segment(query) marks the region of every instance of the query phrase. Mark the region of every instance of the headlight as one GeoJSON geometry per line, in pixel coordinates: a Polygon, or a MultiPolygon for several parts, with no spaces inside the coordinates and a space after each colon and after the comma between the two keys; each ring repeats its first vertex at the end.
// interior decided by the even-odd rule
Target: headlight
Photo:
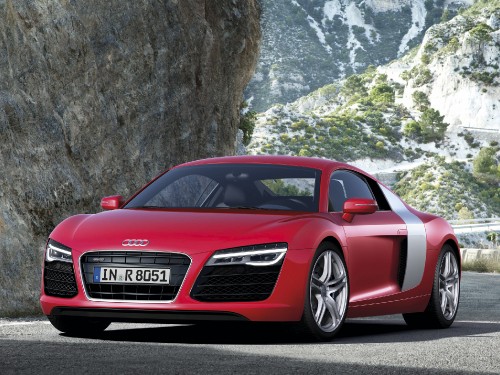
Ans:
{"type": "Polygon", "coordinates": [[[243,264],[253,266],[270,266],[279,263],[284,257],[287,250],[287,243],[273,243],[269,244],[266,244],[242,247],[216,251],[209,260],[206,265],[208,266],[223,265],[230,265],[243,264]]]}
{"type": "Polygon", "coordinates": [[[47,262],[58,261],[72,263],[72,253],[70,248],[59,243],[49,238],[49,240],[46,251],[46,256],[45,258],[47,262]]]}

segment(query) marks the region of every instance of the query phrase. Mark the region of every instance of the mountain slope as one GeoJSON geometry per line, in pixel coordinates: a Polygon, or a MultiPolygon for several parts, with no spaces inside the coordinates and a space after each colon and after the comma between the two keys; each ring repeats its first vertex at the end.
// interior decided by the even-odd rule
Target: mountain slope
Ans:
{"type": "Polygon", "coordinates": [[[357,72],[361,72],[370,64],[381,65],[399,56],[419,43],[426,29],[443,18],[450,17],[461,7],[469,6],[474,0],[298,0],[263,0],[263,13],[262,20],[263,38],[260,57],[256,73],[246,90],[246,97],[251,99],[252,107],[258,111],[267,110],[271,104],[290,102],[330,82],[357,72]]]}
{"type": "Polygon", "coordinates": [[[386,73],[390,78],[406,86],[401,103],[408,107],[414,106],[412,97],[416,91],[422,92],[427,96],[431,106],[439,109],[451,126],[457,128],[476,128],[498,130],[500,126],[500,28],[499,1],[480,1],[473,7],[448,22],[432,26],[427,32],[421,45],[414,56],[407,56],[380,69],[380,73],[386,73]]]}
{"type": "MultiPolygon", "coordinates": [[[[472,186],[471,162],[482,147],[499,145],[500,139],[500,0],[488,1],[482,0],[449,21],[433,26],[427,31],[422,44],[394,62],[378,68],[370,67],[365,72],[325,86],[289,104],[273,106],[267,111],[258,115],[254,136],[248,150],[252,154],[264,153],[319,156],[353,163],[373,173],[388,175],[391,184],[398,180],[395,171],[404,171],[410,176],[415,167],[432,165],[444,157],[445,162],[461,161],[467,163],[443,168],[443,186],[448,186],[446,170],[453,169],[460,180],[448,184],[472,186]]],[[[415,183],[412,187],[414,196],[419,199],[410,200],[416,207],[446,214],[449,218],[457,217],[460,209],[458,197],[450,210],[445,206],[446,196],[441,196],[432,204],[422,199],[433,186],[415,183]]],[[[497,184],[493,183],[492,190],[485,194],[483,187],[473,188],[469,207],[475,216],[500,214],[499,208],[487,200],[500,194],[497,184]]],[[[445,194],[446,190],[434,189],[433,194],[445,194]]],[[[499,155],[497,150],[494,163],[498,164],[499,155]]]]}
{"type": "Polygon", "coordinates": [[[410,205],[452,219],[488,218],[500,215],[500,189],[493,184],[480,181],[468,170],[466,163],[456,162],[446,162],[444,158],[438,158],[409,171],[400,172],[398,180],[394,187],[394,191],[398,194],[410,205]]]}

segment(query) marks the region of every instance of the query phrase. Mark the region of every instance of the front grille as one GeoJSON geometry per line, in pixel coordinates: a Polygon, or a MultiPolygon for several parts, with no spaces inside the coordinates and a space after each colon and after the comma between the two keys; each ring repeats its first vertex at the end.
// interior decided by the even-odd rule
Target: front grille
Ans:
{"type": "Polygon", "coordinates": [[[220,266],[205,266],[199,276],[191,293],[192,298],[200,301],[215,302],[244,301],[261,301],[267,299],[272,292],[276,283],[282,264],[270,266],[228,265],[220,266]]]}
{"type": "Polygon", "coordinates": [[[72,263],[61,262],[57,261],[47,262],[46,260],[44,270],[44,291],[46,295],[67,298],[73,297],[78,294],[72,263]]]}
{"type": "Polygon", "coordinates": [[[181,254],[162,252],[105,251],[85,253],[81,258],[81,264],[83,280],[87,294],[91,298],[105,300],[138,301],[170,301],[175,298],[181,286],[190,264],[190,258],[185,255],[181,254]],[[170,282],[168,285],[162,284],[136,284],[112,283],[94,283],[93,278],[94,266],[103,267],[125,267],[129,268],[140,267],[140,268],[149,267],[157,269],[170,269],[170,282]]]}

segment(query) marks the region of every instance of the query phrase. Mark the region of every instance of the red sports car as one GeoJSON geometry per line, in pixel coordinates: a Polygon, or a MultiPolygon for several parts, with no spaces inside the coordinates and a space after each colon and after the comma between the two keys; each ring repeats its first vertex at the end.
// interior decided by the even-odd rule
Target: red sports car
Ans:
{"type": "Polygon", "coordinates": [[[401,313],[410,326],[449,327],[454,320],[458,309],[461,271],[459,246],[450,225],[444,219],[412,209],[379,181],[353,166],[323,159],[275,156],[244,156],[216,158],[191,162],[173,168],[153,180],[126,202],[119,195],[102,199],[101,205],[106,212],[73,216],[59,224],[50,235],[46,250],[41,291],[42,310],[57,329],[72,334],[86,334],[104,330],[112,321],[175,322],[195,322],[208,320],[290,322],[311,336],[323,340],[330,339],[338,332],[346,318],[401,313]]]}

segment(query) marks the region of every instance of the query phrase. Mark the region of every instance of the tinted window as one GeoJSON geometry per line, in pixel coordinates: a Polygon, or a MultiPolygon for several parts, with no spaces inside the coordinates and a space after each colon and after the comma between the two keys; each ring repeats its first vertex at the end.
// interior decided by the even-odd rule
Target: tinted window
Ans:
{"type": "Polygon", "coordinates": [[[222,208],[226,209],[237,208],[248,208],[280,210],[311,211],[318,211],[320,170],[308,168],[283,166],[248,164],[217,164],[176,168],[161,176],[127,204],[125,208],[222,208]]]}
{"type": "Polygon", "coordinates": [[[148,205],[162,207],[195,207],[200,204],[217,185],[216,181],[206,176],[194,174],[191,175],[183,176],[166,186],[145,203],[148,205]]]}
{"type": "Polygon", "coordinates": [[[329,211],[341,212],[343,209],[343,205],[346,200],[350,198],[361,198],[374,199],[371,191],[365,180],[353,172],[345,171],[337,171],[333,173],[330,181],[329,194],[329,211]]]}

